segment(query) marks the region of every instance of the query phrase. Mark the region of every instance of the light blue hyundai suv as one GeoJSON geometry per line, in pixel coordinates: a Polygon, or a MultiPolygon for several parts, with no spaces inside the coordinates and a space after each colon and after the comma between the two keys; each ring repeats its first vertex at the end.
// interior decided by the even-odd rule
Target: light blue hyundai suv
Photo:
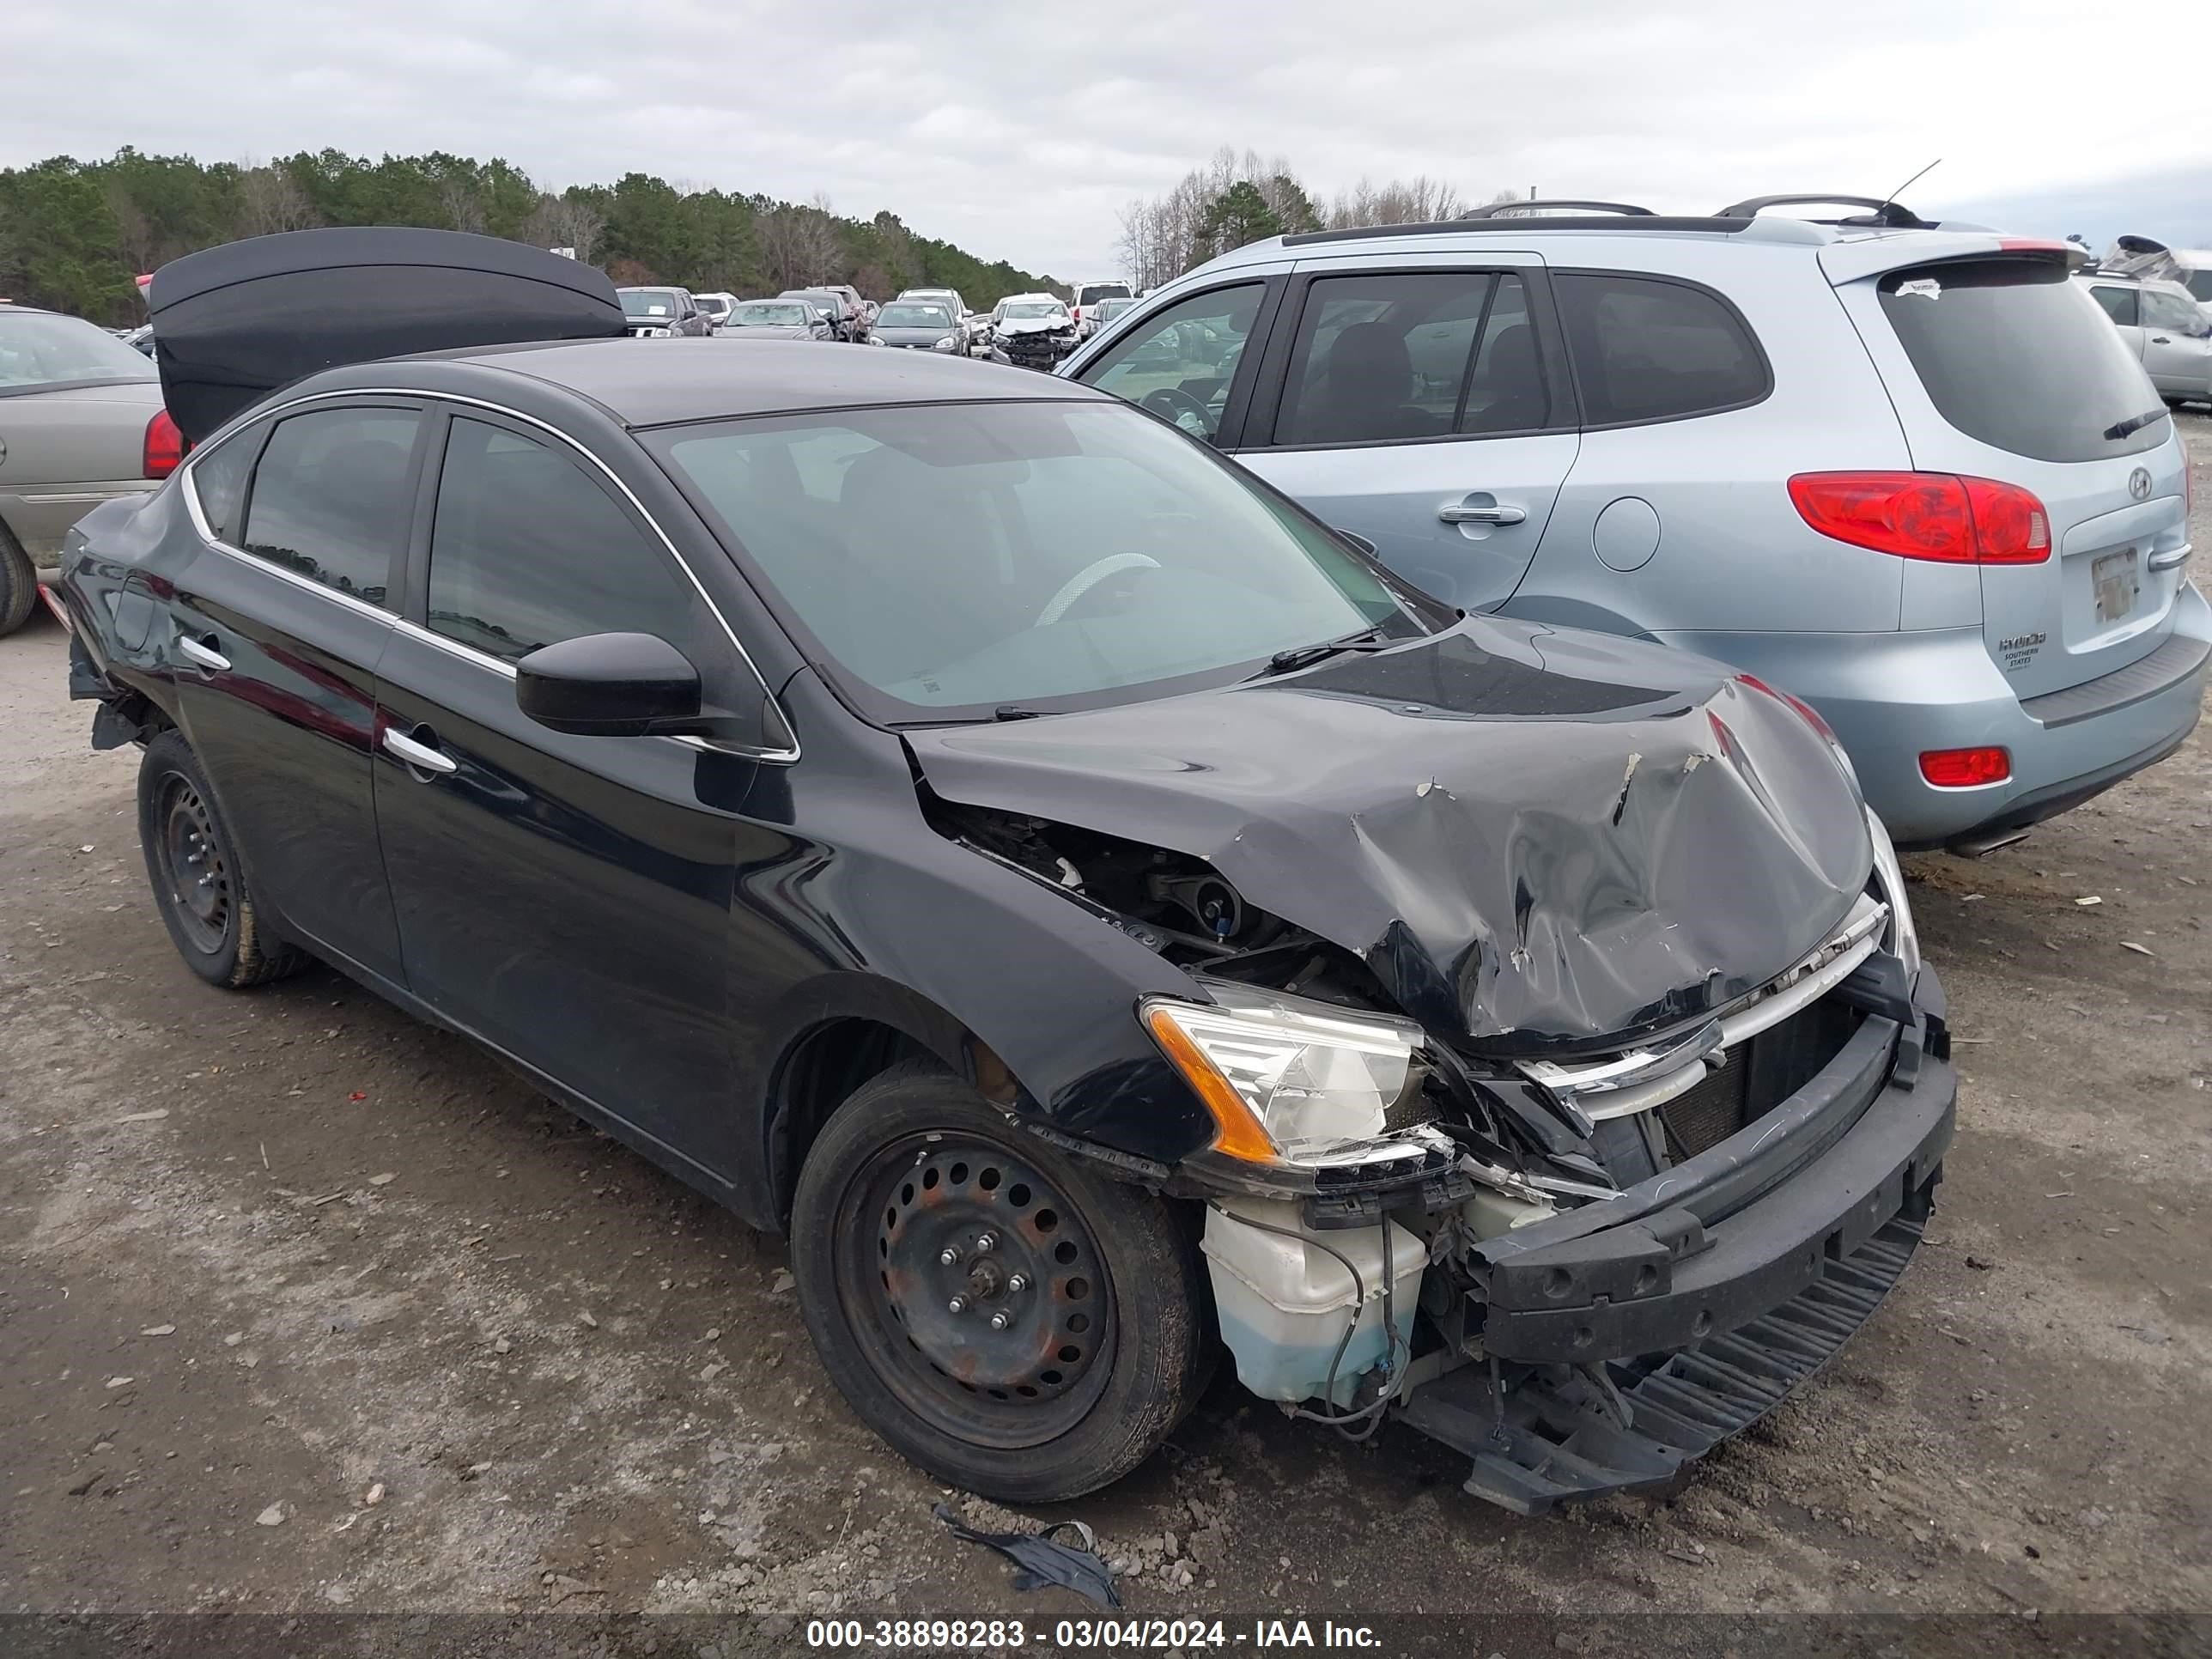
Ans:
{"type": "Polygon", "coordinates": [[[1893,202],[1770,197],[1695,218],[1592,204],[1522,204],[1449,223],[1285,236],[1238,249],[1158,290],[1078,349],[1059,372],[1121,395],[1199,434],[1376,551],[1394,569],[1462,607],[1654,639],[1720,659],[1810,703],[1840,738],[1871,802],[1901,845],[1985,851],[2173,751],[2196,723],[2212,645],[2212,610],[2190,583],[2186,455],[2159,394],[2071,271],[2079,249],[1923,222],[1893,202]],[[1819,222],[1767,211],[1818,201],[1854,210],[1819,222]]]}

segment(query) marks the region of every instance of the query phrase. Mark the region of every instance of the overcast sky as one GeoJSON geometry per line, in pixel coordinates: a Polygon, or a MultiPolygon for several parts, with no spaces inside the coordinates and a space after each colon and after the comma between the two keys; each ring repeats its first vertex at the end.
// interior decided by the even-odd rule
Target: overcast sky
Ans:
{"type": "Polygon", "coordinates": [[[1284,154],[1318,196],[1370,176],[1437,174],[1478,198],[1506,188],[1642,202],[1662,210],[1707,211],[1747,194],[1826,188],[1881,195],[1938,156],[1943,163],[1907,200],[1926,210],[2002,211],[2008,229],[2106,237],[2127,228],[2195,246],[2212,244],[2212,121],[2164,118],[2178,87],[2203,82],[2202,26],[2186,23],[2170,47],[2081,0],[1862,0],[1850,6],[1595,0],[1547,7],[1301,0],[1144,0],[1003,5],[720,0],[195,0],[188,7],[9,0],[0,54],[0,164],[139,149],[238,160],[312,149],[502,155],[552,186],[646,170],[678,181],[805,199],[820,192],[848,215],[892,209],[916,230],[1062,278],[1110,273],[1121,205],[1165,188],[1222,143],[1284,154]]]}

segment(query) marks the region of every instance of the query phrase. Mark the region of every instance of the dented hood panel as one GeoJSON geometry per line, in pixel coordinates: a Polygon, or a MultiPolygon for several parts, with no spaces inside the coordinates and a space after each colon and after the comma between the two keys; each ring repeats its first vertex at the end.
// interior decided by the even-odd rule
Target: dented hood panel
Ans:
{"type": "Polygon", "coordinates": [[[1830,938],[1867,884],[1873,854],[1859,798],[1829,746],[1792,708],[1703,659],[1605,635],[1472,617],[1449,631],[1382,653],[1340,656],[1303,673],[1116,708],[905,733],[930,787],[947,799],[1069,823],[1207,860],[1251,902],[1363,956],[1402,1006],[1436,1035],[1508,1054],[1553,1051],[1639,1035],[1705,1013],[1763,984],[1830,938]]]}

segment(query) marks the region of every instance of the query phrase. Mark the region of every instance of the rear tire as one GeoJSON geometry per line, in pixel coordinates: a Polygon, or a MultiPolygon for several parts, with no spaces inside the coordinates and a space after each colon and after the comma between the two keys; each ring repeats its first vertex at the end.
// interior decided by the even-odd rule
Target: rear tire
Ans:
{"type": "Polygon", "coordinates": [[[28,556],[4,524],[0,524],[0,637],[14,632],[24,625],[37,601],[36,572],[28,556]]]}
{"type": "Polygon", "coordinates": [[[898,1065],[863,1086],[834,1114],[811,1149],[799,1176],[792,1218],[792,1263],[802,1313],[824,1368],[856,1413],[898,1452],[943,1481],[1000,1501],[1025,1504],[1064,1501],[1114,1482],[1154,1451],[1197,1401],[1208,1370],[1207,1286],[1188,1217],[1165,1199],[1113,1181],[1018,1127],[962,1082],[927,1061],[898,1065]]]}
{"type": "Polygon", "coordinates": [[[263,919],[237,850],[195,754],[180,733],[167,730],[148,743],[138,778],[139,829],[153,896],[173,944],[191,970],[209,983],[239,989],[294,974],[311,960],[303,951],[275,937],[263,919]]]}

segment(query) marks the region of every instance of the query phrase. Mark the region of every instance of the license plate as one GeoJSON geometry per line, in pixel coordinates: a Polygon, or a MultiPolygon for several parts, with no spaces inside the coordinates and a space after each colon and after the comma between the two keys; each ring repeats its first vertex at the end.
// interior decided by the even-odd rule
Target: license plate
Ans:
{"type": "Polygon", "coordinates": [[[2106,623],[2118,622],[2132,612],[2139,590],[2136,550],[2130,548],[2097,556],[2091,565],[2098,622],[2106,623]]]}

